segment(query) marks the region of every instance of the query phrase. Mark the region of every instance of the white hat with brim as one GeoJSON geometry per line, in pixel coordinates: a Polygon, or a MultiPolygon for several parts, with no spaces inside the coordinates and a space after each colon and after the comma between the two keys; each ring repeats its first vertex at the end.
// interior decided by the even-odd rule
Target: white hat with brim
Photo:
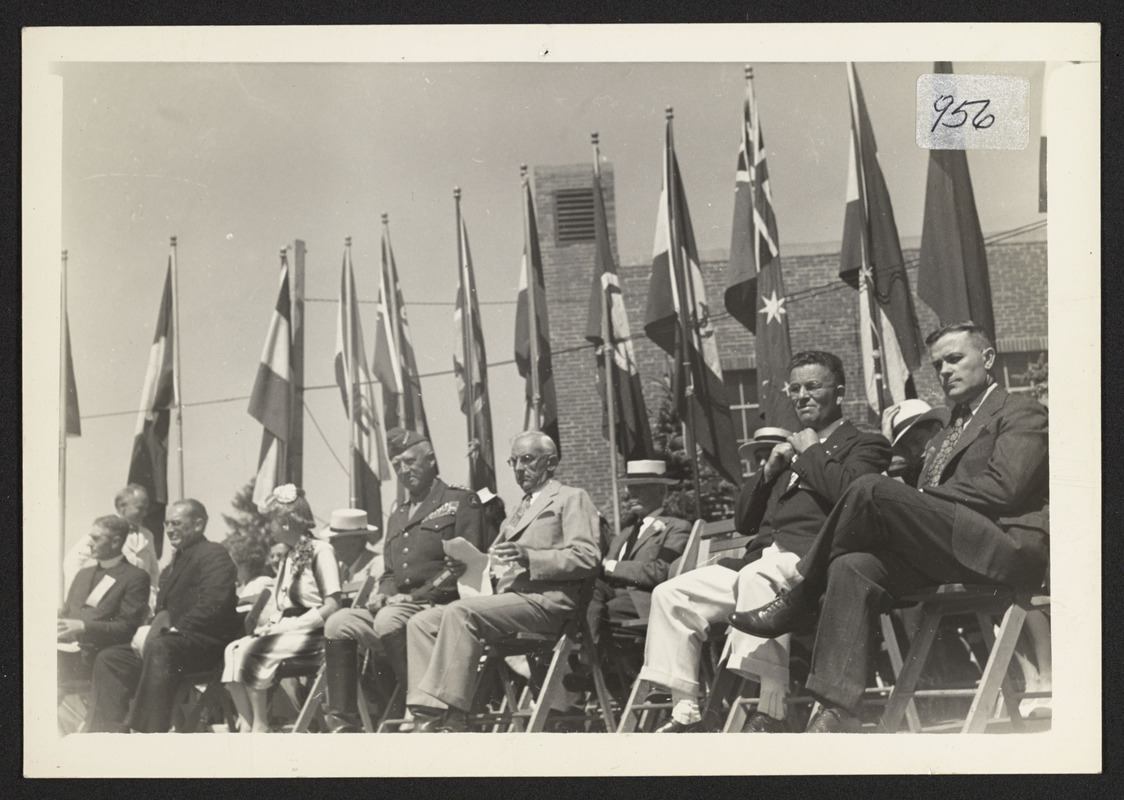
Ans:
{"type": "Polygon", "coordinates": [[[366,537],[379,531],[379,527],[368,523],[368,516],[366,511],[361,509],[339,509],[332,512],[328,526],[317,533],[317,539],[328,540],[343,536],[360,535],[366,537]]]}
{"type": "Polygon", "coordinates": [[[623,482],[627,485],[656,484],[668,486],[678,484],[680,480],[666,476],[667,469],[666,464],[663,460],[636,460],[627,462],[626,476],[623,482]]]}
{"type": "Polygon", "coordinates": [[[498,496],[487,487],[483,487],[476,493],[481,504],[483,506],[498,496]]]}
{"type": "Polygon", "coordinates": [[[934,420],[940,422],[942,427],[948,424],[949,410],[943,407],[932,407],[924,401],[919,399],[907,399],[900,403],[896,413],[891,420],[891,444],[896,445],[908,431],[916,425],[926,421],[934,420]]]}
{"type": "Polygon", "coordinates": [[[738,451],[741,458],[752,461],[760,457],[761,451],[769,452],[778,444],[784,443],[791,434],[788,430],[777,427],[763,427],[754,431],[754,439],[739,446],[738,451]]]}

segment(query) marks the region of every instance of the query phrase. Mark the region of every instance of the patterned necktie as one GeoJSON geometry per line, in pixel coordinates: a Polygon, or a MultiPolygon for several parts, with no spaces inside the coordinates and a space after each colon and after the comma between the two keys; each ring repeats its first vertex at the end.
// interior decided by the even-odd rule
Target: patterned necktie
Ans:
{"type": "Polygon", "coordinates": [[[519,505],[518,505],[512,518],[514,526],[518,524],[526,512],[532,502],[532,498],[531,494],[525,494],[519,505]]]}
{"type": "Polygon", "coordinates": [[[964,409],[958,408],[955,414],[953,423],[941,444],[938,451],[929,463],[927,467],[923,485],[929,487],[935,487],[939,485],[941,476],[949,460],[951,452],[960,437],[968,417],[964,409]]]}

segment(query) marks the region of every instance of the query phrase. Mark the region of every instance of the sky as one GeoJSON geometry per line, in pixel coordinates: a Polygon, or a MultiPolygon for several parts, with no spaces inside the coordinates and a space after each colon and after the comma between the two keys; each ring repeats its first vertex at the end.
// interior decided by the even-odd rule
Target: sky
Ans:
{"type": "MultiPolygon", "coordinates": [[[[519,166],[591,163],[590,132],[599,131],[602,156],[614,166],[619,254],[624,264],[650,260],[659,190],[665,106],[674,106],[676,146],[700,252],[726,251],[730,244],[735,164],[744,92],[743,63],[642,63],[514,63],[315,64],[229,63],[64,63],[53,69],[63,77],[62,241],[69,254],[69,317],[83,436],[68,441],[66,539],[72,543],[100,514],[111,513],[113,495],[126,481],[140,394],[172,237],[178,238],[186,495],[201,499],[211,511],[211,539],[226,535],[220,515],[256,469],[262,428],[245,412],[276,294],[280,249],[298,238],[306,242],[306,385],[306,399],[304,484],[314,511],[322,520],[347,504],[346,418],[332,372],[337,293],[345,237],[351,237],[359,298],[376,300],[380,213],[389,213],[391,235],[414,341],[431,432],[446,481],[466,480],[465,429],[451,374],[457,263],[453,187],[461,187],[488,350],[497,464],[523,421],[522,383],[511,362],[516,289],[522,249],[519,166]]],[[[837,249],[842,231],[849,131],[846,72],[843,63],[759,63],[753,68],[782,249],[837,249]]],[[[920,236],[928,153],[915,143],[915,85],[932,63],[858,63],[858,68],[902,240],[920,236]]],[[[1039,112],[1044,64],[953,62],[955,72],[1015,74],[1030,79],[1030,144],[1025,150],[969,151],[968,158],[984,233],[1007,230],[1044,219],[1037,206],[1039,112]]],[[[374,354],[374,305],[361,308],[368,358],[374,354]]],[[[498,490],[510,502],[519,492],[503,466],[498,490]]],[[[171,443],[172,495],[177,495],[174,432],[171,443]]],[[[389,509],[394,486],[384,484],[384,508],[389,509]]]]}

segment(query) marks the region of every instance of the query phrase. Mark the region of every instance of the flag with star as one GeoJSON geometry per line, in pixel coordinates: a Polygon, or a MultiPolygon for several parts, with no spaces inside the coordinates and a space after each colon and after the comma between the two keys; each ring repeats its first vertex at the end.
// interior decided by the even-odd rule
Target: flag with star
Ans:
{"type": "Polygon", "coordinates": [[[840,271],[840,278],[859,291],[860,337],[868,405],[878,415],[885,407],[913,395],[910,371],[919,368],[922,355],[922,339],[913,303],[889,193],[877,157],[877,147],[862,91],[853,64],[848,64],[852,129],[840,271]],[[881,397],[877,388],[880,381],[884,389],[881,397]]]}
{"type": "Polygon", "coordinates": [[[752,79],[752,70],[747,67],[743,123],[736,171],[734,216],[729,269],[730,279],[725,292],[725,305],[730,314],[755,334],[756,364],[759,406],[764,425],[796,430],[801,427],[785,391],[791,354],[787,304],[779,255],[779,242],[763,142],[752,79]]]}

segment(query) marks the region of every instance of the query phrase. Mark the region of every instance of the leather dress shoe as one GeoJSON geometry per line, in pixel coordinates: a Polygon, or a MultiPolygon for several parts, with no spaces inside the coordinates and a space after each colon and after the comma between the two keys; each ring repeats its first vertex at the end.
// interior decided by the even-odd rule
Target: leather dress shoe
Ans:
{"type": "Polygon", "coordinates": [[[861,733],[861,721],[859,717],[841,708],[825,707],[813,718],[809,724],[806,733],[861,733]]]}
{"type": "Polygon", "coordinates": [[[666,723],[655,729],[653,733],[677,733],[702,732],[702,721],[691,723],[682,723],[672,718],[666,723]]]}
{"type": "Polygon", "coordinates": [[[759,608],[748,611],[731,613],[727,618],[730,625],[739,631],[763,638],[772,638],[809,628],[814,624],[815,617],[805,606],[801,584],[792,590],[782,590],[773,601],[759,608]]]}
{"type": "Polygon", "coordinates": [[[789,732],[788,724],[783,720],[779,720],[768,715],[762,712],[755,712],[743,727],[742,732],[749,733],[785,733],[789,732]]]}
{"type": "Polygon", "coordinates": [[[459,709],[451,708],[446,711],[438,730],[443,733],[462,733],[468,731],[467,717],[467,713],[459,709]]]}
{"type": "Polygon", "coordinates": [[[414,724],[411,733],[436,733],[441,731],[444,720],[444,714],[419,714],[415,713],[414,724]]]}

